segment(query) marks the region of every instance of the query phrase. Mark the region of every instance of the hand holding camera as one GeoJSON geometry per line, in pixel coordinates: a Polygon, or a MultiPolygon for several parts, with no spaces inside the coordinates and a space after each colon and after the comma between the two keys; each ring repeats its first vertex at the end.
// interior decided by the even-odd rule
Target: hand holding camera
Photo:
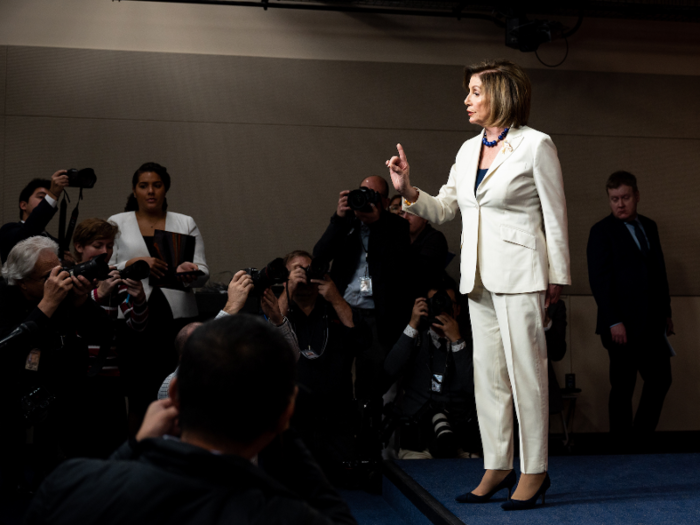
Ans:
{"type": "Polygon", "coordinates": [[[69,178],[67,174],[67,170],[59,170],[52,175],[51,180],[51,185],[49,189],[49,193],[54,200],[58,200],[59,197],[65,187],[69,185],[69,178]]]}
{"type": "Polygon", "coordinates": [[[233,277],[228,287],[228,299],[226,304],[223,309],[227,314],[234,315],[240,311],[244,306],[249,294],[254,287],[253,278],[244,270],[239,270],[233,277]]]}
{"type": "Polygon", "coordinates": [[[417,298],[415,301],[409,325],[416,330],[420,329],[422,319],[428,316],[429,313],[427,301],[425,298],[417,298]]]}
{"type": "Polygon", "coordinates": [[[73,283],[72,293],[73,295],[73,302],[74,306],[78,307],[85,303],[91,290],[96,286],[96,280],[90,281],[83,275],[77,275],[71,274],[70,277],[73,283]]]}
{"type": "Polygon", "coordinates": [[[318,284],[318,290],[320,295],[327,301],[332,304],[334,304],[343,299],[338,290],[336,286],[327,273],[323,279],[310,279],[310,283],[318,284]]]}
{"type": "Polygon", "coordinates": [[[336,214],[340,217],[345,217],[349,211],[352,211],[348,204],[348,196],[351,192],[349,190],[345,190],[340,192],[340,196],[337,207],[336,214]]]}
{"type": "Polygon", "coordinates": [[[44,284],[44,295],[38,306],[41,311],[48,317],[51,317],[61,303],[72,289],[74,284],[70,274],[62,269],[61,266],[56,266],[51,271],[44,284]]]}
{"type": "Polygon", "coordinates": [[[107,297],[113,293],[115,289],[117,289],[119,285],[122,282],[119,271],[113,268],[109,273],[108,277],[100,282],[97,288],[97,294],[99,299],[103,299],[107,297]]]}
{"type": "Polygon", "coordinates": [[[267,288],[261,298],[261,307],[264,314],[275,326],[279,326],[283,323],[284,319],[281,313],[278,303],[277,298],[271,288],[267,288]]]}
{"type": "Polygon", "coordinates": [[[458,323],[453,317],[446,313],[442,313],[436,316],[436,322],[432,326],[439,335],[439,332],[443,332],[446,339],[453,343],[461,339],[461,336],[458,323]]]}

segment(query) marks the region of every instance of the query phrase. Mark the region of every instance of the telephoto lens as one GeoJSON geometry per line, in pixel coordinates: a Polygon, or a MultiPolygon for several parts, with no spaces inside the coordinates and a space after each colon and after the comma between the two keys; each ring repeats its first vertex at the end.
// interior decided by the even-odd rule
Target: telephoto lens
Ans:
{"type": "Polygon", "coordinates": [[[93,259],[72,267],[64,267],[61,269],[76,277],[83,275],[89,282],[94,279],[103,280],[109,276],[110,269],[106,259],[107,254],[105,253],[93,259]]]}
{"type": "Polygon", "coordinates": [[[150,267],[147,262],[142,260],[138,260],[131,265],[125,268],[119,272],[121,279],[131,279],[137,281],[142,280],[150,276],[150,267]]]}

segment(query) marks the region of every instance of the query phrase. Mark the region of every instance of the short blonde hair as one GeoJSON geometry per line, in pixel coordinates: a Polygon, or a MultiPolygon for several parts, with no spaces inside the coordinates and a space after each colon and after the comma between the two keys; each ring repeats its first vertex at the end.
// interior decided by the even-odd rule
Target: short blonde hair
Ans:
{"type": "Polygon", "coordinates": [[[490,113],[487,125],[499,127],[520,127],[527,124],[530,112],[531,94],[531,83],[525,71],[518,65],[508,60],[501,59],[487,61],[466,67],[464,77],[464,87],[468,92],[471,76],[480,75],[483,91],[490,105],[490,113]]]}

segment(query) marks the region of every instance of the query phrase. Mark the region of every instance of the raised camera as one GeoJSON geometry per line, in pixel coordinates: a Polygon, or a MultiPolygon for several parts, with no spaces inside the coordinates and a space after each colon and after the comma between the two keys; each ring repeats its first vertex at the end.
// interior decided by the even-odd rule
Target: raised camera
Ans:
{"type": "Polygon", "coordinates": [[[261,295],[266,289],[275,284],[280,284],[287,281],[289,274],[282,258],[277,258],[261,269],[253,268],[245,268],[246,273],[252,277],[254,288],[254,292],[261,295]]]}
{"type": "Polygon", "coordinates": [[[424,317],[425,321],[425,324],[428,328],[434,324],[443,324],[436,317],[442,314],[446,313],[451,316],[453,315],[453,302],[446,290],[442,289],[437,291],[433,296],[427,299],[428,312],[428,316],[424,317]]]}
{"type": "Polygon", "coordinates": [[[359,188],[361,189],[352,190],[348,195],[348,206],[353,210],[367,213],[371,213],[373,209],[371,205],[374,204],[379,209],[381,209],[381,204],[382,200],[381,195],[377,192],[368,188],[359,188]]]}
{"type": "Polygon", "coordinates": [[[318,280],[323,280],[328,272],[329,270],[329,263],[326,261],[318,258],[311,261],[311,263],[305,270],[308,283],[313,279],[318,280]]]}
{"type": "Polygon", "coordinates": [[[83,275],[89,282],[94,279],[103,280],[109,276],[110,269],[106,260],[107,254],[104,253],[93,259],[76,265],[72,267],[64,267],[61,269],[76,277],[83,275]]]}
{"type": "Polygon", "coordinates": [[[68,186],[87,189],[93,188],[96,182],[96,174],[92,168],[77,169],[73,168],[66,171],[69,179],[68,186]]]}
{"type": "Polygon", "coordinates": [[[125,268],[119,272],[121,279],[131,279],[137,281],[142,280],[150,276],[150,267],[147,262],[142,260],[138,260],[129,266],[125,268]]]}

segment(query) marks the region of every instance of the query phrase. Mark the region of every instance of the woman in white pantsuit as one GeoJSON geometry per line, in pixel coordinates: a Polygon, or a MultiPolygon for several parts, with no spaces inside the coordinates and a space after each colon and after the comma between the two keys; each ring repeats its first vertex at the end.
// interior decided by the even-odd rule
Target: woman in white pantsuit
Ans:
{"type": "Polygon", "coordinates": [[[513,496],[502,505],[505,510],[532,508],[551,485],[547,472],[548,406],[547,356],[543,322],[545,305],[558,300],[563,285],[570,284],[569,257],[566,208],[561,170],[555,147],[550,137],[526,126],[530,107],[530,82],[524,71],[512,62],[501,60],[486,62],[466,69],[464,83],[468,93],[465,103],[470,122],[484,127],[482,133],[464,143],[458,153],[447,182],[435,198],[412,186],[409,180],[409,165],[401,145],[397,146],[399,155],[387,161],[393,184],[403,198],[403,209],[438,224],[454,219],[459,208],[463,219],[460,293],[468,294],[474,342],[474,377],[476,402],[484,450],[485,473],[479,486],[456,499],[466,503],[485,503],[499,490],[507,488],[510,494],[516,479],[513,469],[513,404],[520,424],[521,477],[513,496]]]}

